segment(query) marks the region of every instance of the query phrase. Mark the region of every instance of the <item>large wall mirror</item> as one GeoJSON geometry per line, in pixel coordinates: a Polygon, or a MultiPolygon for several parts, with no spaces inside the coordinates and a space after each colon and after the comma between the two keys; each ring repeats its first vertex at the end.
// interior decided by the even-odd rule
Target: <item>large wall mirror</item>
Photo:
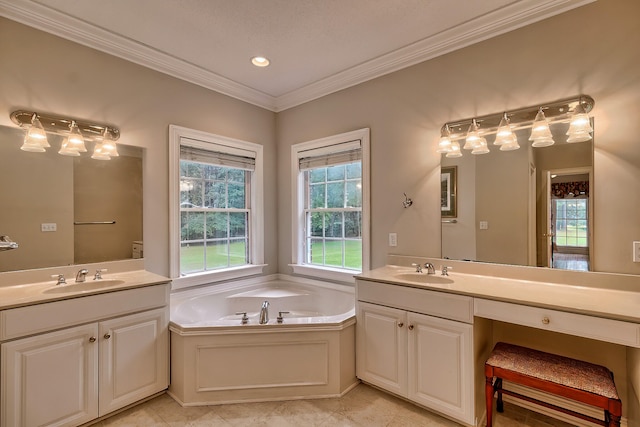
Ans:
{"type": "Polygon", "coordinates": [[[592,187],[593,177],[593,140],[575,143],[566,143],[567,123],[555,123],[550,126],[555,144],[546,147],[532,148],[528,141],[530,129],[523,129],[515,132],[522,148],[511,151],[500,151],[498,147],[489,145],[491,152],[477,156],[463,150],[463,156],[456,158],[442,157],[443,197],[442,236],[442,257],[450,259],[592,271],[593,201],[592,187]],[[455,202],[455,216],[451,215],[451,203],[455,202]],[[456,188],[446,187],[453,180],[456,188]],[[453,192],[455,200],[450,199],[453,192]]]}
{"type": "Polygon", "coordinates": [[[112,261],[139,257],[142,238],[142,171],[143,149],[118,144],[119,156],[107,161],[93,160],[88,152],[78,157],[61,156],[57,153],[62,137],[51,135],[49,141],[52,147],[44,153],[33,153],[20,150],[25,132],[19,128],[0,126],[0,235],[8,235],[19,248],[0,252],[0,272],[21,270],[95,262],[112,261]]]}

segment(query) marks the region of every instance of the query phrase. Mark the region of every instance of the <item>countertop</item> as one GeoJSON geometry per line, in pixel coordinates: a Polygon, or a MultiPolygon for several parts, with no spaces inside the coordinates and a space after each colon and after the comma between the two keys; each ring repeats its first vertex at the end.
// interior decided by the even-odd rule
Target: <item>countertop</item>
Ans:
{"type": "Polygon", "coordinates": [[[56,279],[51,279],[44,282],[0,286],[0,310],[81,297],[98,294],[166,283],[170,282],[170,279],[144,270],[135,270],[108,274],[103,274],[103,282],[93,280],[92,275],[88,275],[83,285],[77,286],[73,278],[67,280],[67,284],[56,285],[56,279]],[[71,291],[65,292],[66,285],[71,291]],[[82,288],[86,285],[86,289],[82,288]]]}
{"type": "Polygon", "coordinates": [[[623,289],[616,289],[608,284],[601,286],[581,286],[577,285],[473,274],[451,271],[448,276],[441,276],[439,269],[433,277],[425,272],[415,274],[415,268],[395,265],[387,265],[356,276],[358,279],[464,295],[473,297],[507,302],[530,306],[549,308],[557,310],[606,318],[640,323],[640,292],[623,289]],[[430,276],[438,280],[445,278],[451,279],[451,283],[428,283],[430,276]],[[403,274],[413,275],[419,282],[398,277],[403,274]]]}

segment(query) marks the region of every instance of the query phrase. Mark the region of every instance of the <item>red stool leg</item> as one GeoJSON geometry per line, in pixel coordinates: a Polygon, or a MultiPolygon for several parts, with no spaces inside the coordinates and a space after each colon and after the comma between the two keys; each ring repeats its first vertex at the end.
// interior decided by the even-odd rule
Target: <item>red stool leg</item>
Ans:
{"type": "Polygon", "coordinates": [[[493,382],[493,377],[487,376],[486,379],[485,386],[486,408],[486,414],[487,420],[486,427],[492,427],[493,400],[494,391],[493,382]]]}
{"type": "Polygon", "coordinates": [[[502,381],[502,378],[496,378],[494,385],[494,390],[498,391],[497,392],[497,399],[496,410],[501,413],[504,412],[503,405],[502,381]]]}

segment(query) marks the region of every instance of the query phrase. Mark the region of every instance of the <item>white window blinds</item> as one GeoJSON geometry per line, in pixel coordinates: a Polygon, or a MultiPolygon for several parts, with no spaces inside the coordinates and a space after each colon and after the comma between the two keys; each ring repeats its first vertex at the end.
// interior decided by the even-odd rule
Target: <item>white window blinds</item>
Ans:
{"type": "Polygon", "coordinates": [[[362,145],[360,140],[355,140],[338,144],[298,152],[299,166],[300,171],[321,167],[333,166],[351,163],[362,160],[362,145]]]}
{"type": "Polygon", "coordinates": [[[180,145],[180,159],[190,161],[240,169],[251,171],[255,171],[255,157],[237,155],[225,153],[183,145],[180,145]]]}

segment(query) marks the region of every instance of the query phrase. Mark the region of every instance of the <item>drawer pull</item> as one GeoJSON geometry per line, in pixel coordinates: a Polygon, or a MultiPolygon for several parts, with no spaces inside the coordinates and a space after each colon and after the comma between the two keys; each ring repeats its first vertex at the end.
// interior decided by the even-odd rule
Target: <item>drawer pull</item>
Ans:
{"type": "Polygon", "coordinates": [[[400,328],[402,328],[404,325],[404,323],[402,322],[398,322],[397,326],[400,328]]]}
{"type": "Polygon", "coordinates": [[[550,319],[546,316],[544,318],[543,316],[542,322],[543,324],[548,325],[550,323],[550,319]]]}
{"type": "Polygon", "coordinates": [[[415,329],[414,328],[414,325],[410,324],[409,326],[408,324],[408,329],[411,330],[415,329]]]}
{"type": "Polygon", "coordinates": [[[89,342],[94,343],[96,341],[96,337],[93,337],[93,336],[89,338],[89,342]]]}
{"type": "Polygon", "coordinates": [[[106,340],[110,339],[111,335],[109,333],[105,333],[104,338],[104,339],[108,339],[106,340]]]}

